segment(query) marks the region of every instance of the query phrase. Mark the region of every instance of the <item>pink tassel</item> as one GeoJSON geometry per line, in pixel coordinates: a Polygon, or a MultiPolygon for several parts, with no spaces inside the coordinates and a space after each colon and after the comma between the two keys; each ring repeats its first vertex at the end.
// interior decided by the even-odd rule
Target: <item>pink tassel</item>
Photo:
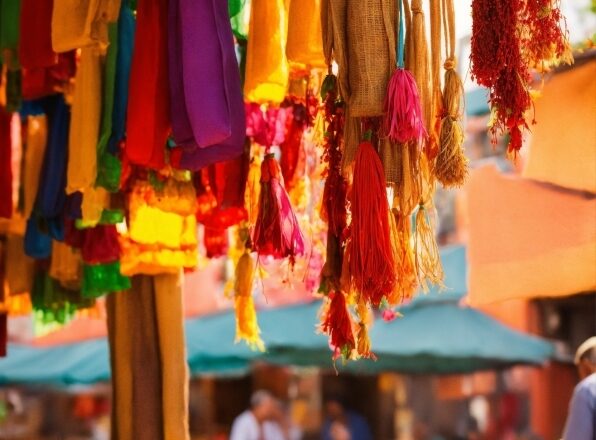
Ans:
{"type": "Polygon", "coordinates": [[[400,143],[406,143],[412,141],[420,141],[426,137],[427,133],[424,125],[419,94],[415,80],[412,74],[408,71],[402,68],[397,68],[390,79],[384,106],[385,115],[384,120],[384,131],[392,141],[400,143]]]}
{"type": "Polygon", "coordinates": [[[253,235],[253,248],[260,255],[270,255],[276,258],[293,257],[304,254],[304,238],[293,210],[287,193],[284,188],[280,168],[273,154],[266,154],[261,166],[261,188],[259,202],[259,210],[253,235]]]}

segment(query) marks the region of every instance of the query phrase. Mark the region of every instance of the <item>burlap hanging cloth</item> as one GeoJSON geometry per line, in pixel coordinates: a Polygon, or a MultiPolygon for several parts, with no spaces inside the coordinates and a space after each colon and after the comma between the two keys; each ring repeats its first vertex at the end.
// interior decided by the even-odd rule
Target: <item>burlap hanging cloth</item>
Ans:
{"type": "Polygon", "coordinates": [[[348,103],[353,117],[371,117],[383,115],[384,102],[387,91],[388,80],[396,65],[395,37],[396,33],[397,11],[395,0],[347,0],[347,40],[350,95],[348,103]]]}
{"type": "Polygon", "coordinates": [[[140,276],[132,278],[132,290],[111,295],[107,297],[108,322],[114,403],[112,413],[112,440],[189,440],[188,423],[188,375],[184,338],[182,297],[179,274],[174,275],[140,276]]]}
{"type": "Polygon", "coordinates": [[[302,64],[317,67],[325,66],[325,60],[323,54],[321,27],[320,11],[322,0],[293,0],[290,4],[288,16],[288,32],[286,50],[286,54],[289,62],[302,64]]]}

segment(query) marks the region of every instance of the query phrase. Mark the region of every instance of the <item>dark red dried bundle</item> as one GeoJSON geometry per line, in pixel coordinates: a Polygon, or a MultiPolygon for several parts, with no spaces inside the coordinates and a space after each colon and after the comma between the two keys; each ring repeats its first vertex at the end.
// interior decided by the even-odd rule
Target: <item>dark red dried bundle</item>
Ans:
{"type": "Polygon", "coordinates": [[[526,2],[523,19],[524,26],[527,30],[523,45],[524,52],[528,61],[533,67],[540,68],[543,62],[564,58],[568,48],[567,33],[563,15],[560,9],[560,5],[558,0],[526,0],[526,2]]]}
{"type": "Polygon", "coordinates": [[[327,166],[324,172],[325,181],[321,209],[321,216],[328,224],[326,260],[321,272],[321,280],[320,291],[325,293],[339,288],[342,265],[345,231],[347,224],[347,209],[346,205],[347,193],[347,183],[341,172],[342,153],[340,147],[343,135],[344,116],[343,111],[343,103],[338,100],[337,82],[335,76],[329,75],[325,81],[324,112],[325,124],[324,147],[323,160],[327,166]]]}
{"type": "Polygon", "coordinates": [[[286,128],[285,139],[280,145],[281,154],[280,165],[285,184],[289,191],[295,182],[296,174],[297,171],[302,140],[303,135],[308,123],[307,112],[306,106],[299,102],[290,102],[286,102],[286,128]]]}
{"type": "Polygon", "coordinates": [[[495,141],[497,133],[508,131],[510,135],[508,148],[510,152],[518,152],[522,145],[522,132],[527,126],[524,115],[531,106],[531,100],[529,91],[530,73],[528,65],[522,53],[522,39],[520,35],[523,23],[520,16],[524,8],[524,0],[502,0],[498,2],[491,0],[473,0],[472,7],[473,26],[472,33],[471,70],[472,78],[482,85],[490,89],[490,101],[494,114],[494,120],[491,130],[495,141]]]}
{"type": "Polygon", "coordinates": [[[347,183],[341,172],[342,154],[340,147],[343,136],[344,119],[343,104],[337,100],[337,89],[329,93],[324,103],[325,107],[325,118],[326,124],[323,160],[327,165],[324,175],[326,179],[323,195],[321,216],[328,222],[329,230],[334,235],[338,237],[341,236],[346,226],[346,215],[347,217],[346,203],[347,183]]]}

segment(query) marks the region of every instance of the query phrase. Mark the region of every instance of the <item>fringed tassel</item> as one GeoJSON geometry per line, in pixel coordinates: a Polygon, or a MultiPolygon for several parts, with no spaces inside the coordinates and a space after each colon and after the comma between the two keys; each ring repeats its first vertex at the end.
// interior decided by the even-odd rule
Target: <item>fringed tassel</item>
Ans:
{"type": "Polygon", "coordinates": [[[438,247],[426,208],[423,203],[421,203],[416,214],[415,223],[415,261],[418,280],[425,293],[429,290],[428,282],[443,288],[443,284],[444,274],[438,247]]]}
{"type": "Polygon", "coordinates": [[[461,103],[463,98],[463,84],[455,69],[455,14],[452,0],[443,0],[444,10],[444,20],[446,24],[446,45],[449,57],[445,62],[445,78],[443,94],[443,116],[440,129],[440,145],[434,171],[437,178],[445,187],[459,187],[464,183],[468,173],[468,160],[465,155],[463,145],[464,136],[463,132],[461,103]]]}
{"type": "Polygon", "coordinates": [[[276,258],[282,258],[289,257],[292,263],[296,255],[304,255],[304,238],[293,210],[287,193],[284,188],[279,166],[273,154],[266,154],[261,167],[261,188],[259,200],[259,208],[253,235],[254,250],[260,255],[270,255],[276,258]]]}
{"type": "Polygon", "coordinates": [[[385,185],[385,179],[381,162],[370,141],[362,141],[359,147],[356,159],[352,191],[352,212],[350,268],[353,287],[368,301],[377,307],[385,296],[391,294],[396,284],[394,269],[394,263],[390,240],[389,219],[389,209],[385,185]]]}
{"type": "Polygon", "coordinates": [[[398,53],[397,57],[398,63],[397,68],[389,80],[388,89],[384,105],[384,117],[383,128],[386,135],[394,142],[403,143],[414,141],[419,142],[426,138],[427,134],[424,124],[419,94],[415,79],[411,73],[404,69],[404,38],[403,9],[402,0],[399,0],[400,6],[398,40],[397,49],[398,53]]]}
{"type": "Polygon", "coordinates": [[[249,252],[247,250],[240,258],[236,267],[235,274],[235,283],[234,287],[235,293],[236,341],[244,340],[252,349],[264,351],[265,347],[260,335],[260,330],[258,325],[256,312],[252,295],[254,275],[254,263],[249,252]]]}
{"type": "Polygon", "coordinates": [[[411,224],[409,220],[410,216],[404,216],[400,215],[396,208],[390,214],[391,241],[395,262],[395,267],[397,282],[391,296],[387,298],[387,302],[392,306],[397,305],[408,299],[412,298],[416,290],[418,284],[416,275],[415,260],[413,250],[410,242],[411,232],[411,224]]]}
{"type": "Polygon", "coordinates": [[[334,351],[334,359],[340,356],[345,360],[350,359],[355,348],[355,340],[353,332],[353,325],[351,315],[347,307],[344,294],[340,291],[334,291],[329,294],[330,299],[330,303],[322,325],[322,329],[329,337],[330,344],[334,351]]]}
{"type": "Polygon", "coordinates": [[[463,86],[460,77],[449,63],[453,60],[448,60],[446,64],[445,83],[443,98],[445,114],[441,121],[440,138],[440,151],[436,161],[434,171],[435,175],[444,187],[459,187],[464,184],[468,173],[468,160],[465,154],[463,146],[464,137],[461,117],[460,103],[463,95],[463,86]]]}
{"type": "Polygon", "coordinates": [[[359,317],[357,340],[357,353],[359,357],[376,360],[376,357],[371,350],[371,343],[368,330],[370,318],[368,305],[361,298],[357,306],[358,317],[359,317]]]}
{"type": "Polygon", "coordinates": [[[245,207],[248,213],[248,221],[249,225],[255,225],[258,214],[258,210],[260,194],[260,190],[261,160],[259,155],[255,154],[252,158],[249,167],[245,196],[245,207]]]}
{"type": "Polygon", "coordinates": [[[410,72],[402,68],[397,68],[390,79],[384,109],[385,114],[384,123],[384,131],[392,141],[400,143],[406,143],[412,141],[420,142],[426,137],[427,133],[424,124],[419,94],[414,77],[410,72]]]}

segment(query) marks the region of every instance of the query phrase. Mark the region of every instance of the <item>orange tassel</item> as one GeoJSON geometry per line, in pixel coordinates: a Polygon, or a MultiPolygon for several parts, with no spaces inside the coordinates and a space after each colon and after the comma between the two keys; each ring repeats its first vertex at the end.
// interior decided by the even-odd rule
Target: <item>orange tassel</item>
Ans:
{"type": "Polygon", "coordinates": [[[410,299],[414,294],[418,285],[416,274],[413,250],[410,243],[411,229],[411,224],[409,220],[409,216],[404,216],[400,215],[396,208],[390,214],[391,240],[396,266],[397,282],[391,296],[387,298],[389,305],[393,306],[398,305],[407,299],[410,299]]]}
{"type": "Polygon", "coordinates": [[[236,327],[236,342],[243,340],[253,349],[264,351],[265,347],[260,335],[260,331],[257,320],[256,312],[252,295],[254,275],[254,263],[249,252],[247,250],[240,258],[236,267],[235,276],[235,305],[236,327]]]}
{"type": "Polygon", "coordinates": [[[391,294],[395,286],[394,260],[390,241],[389,218],[389,207],[387,199],[385,184],[385,178],[380,158],[369,141],[363,141],[359,146],[356,159],[352,192],[352,212],[350,269],[353,285],[365,299],[375,306],[379,305],[384,297],[391,294]]]}

